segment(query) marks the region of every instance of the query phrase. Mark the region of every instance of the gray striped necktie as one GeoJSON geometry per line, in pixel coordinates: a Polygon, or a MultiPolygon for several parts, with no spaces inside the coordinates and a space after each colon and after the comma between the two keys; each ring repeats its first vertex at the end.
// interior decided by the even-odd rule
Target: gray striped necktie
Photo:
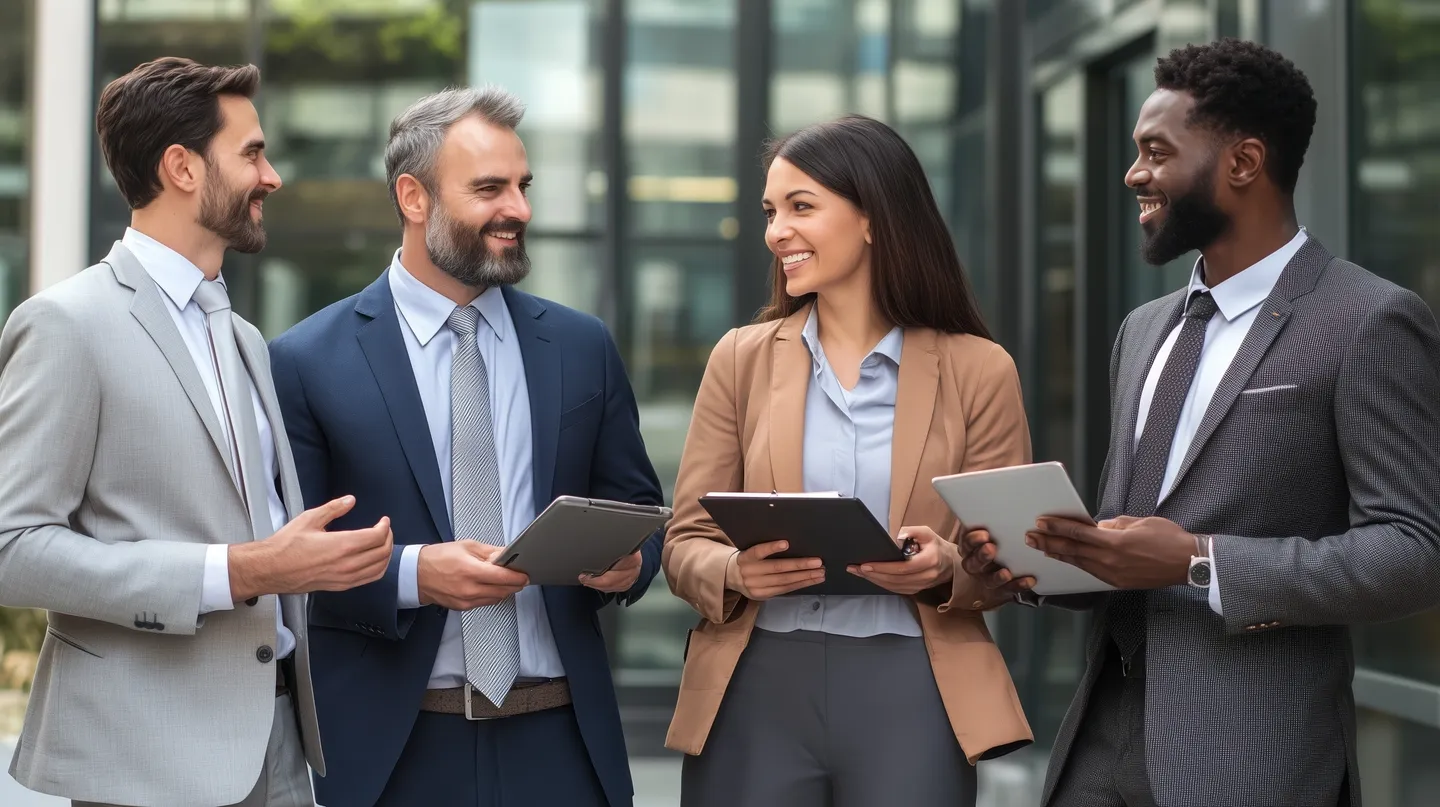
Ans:
{"type": "Polygon", "coordinates": [[[230,445],[230,471],[251,516],[252,530],[256,538],[267,538],[274,530],[271,523],[265,473],[262,464],[259,434],[252,399],[253,382],[239,353],[235,335],[230,301],[225,288],[219,281],[203,280],[192,298],[206,315],[211,356],[217,368],[220,385],[221,411],[230,445]]]}
{"type": "MultiPolygon", "coordinates": [[[[476,339],[480,312],[471,306],[457,307],[446,322],[455,335],[451,381],[451,466],[453,530],[457,540],[477,540],[496,545],[506,544],[500,488],[500,479],[490,406],[488,372],[476,339]]],[[[467,680],[494,705],[501,706],[519,672],[520,653],[515,599],[511,597],[497,604],[477,608],[460,613],[467,680]]]]}

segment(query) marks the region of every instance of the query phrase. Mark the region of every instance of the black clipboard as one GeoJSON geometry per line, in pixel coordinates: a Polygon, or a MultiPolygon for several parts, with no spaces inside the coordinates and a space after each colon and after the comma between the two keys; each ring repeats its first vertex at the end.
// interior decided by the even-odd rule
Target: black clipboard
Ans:
{"type": "Polygon", "coordinates": [[[890,595],[894,593],[846,571],[848,566],[872,562],[904,561],[907,556],[859,498],[829,495],[799,494],[729,494],[704,495],[699,501],[736,548],[743,550],[758,544],[781,540],[789,541],[789,549],[770,557],[775,558],[820,557],[826,572],[825,582],[791,592],[795,594],[854,595],[890,595]]]}

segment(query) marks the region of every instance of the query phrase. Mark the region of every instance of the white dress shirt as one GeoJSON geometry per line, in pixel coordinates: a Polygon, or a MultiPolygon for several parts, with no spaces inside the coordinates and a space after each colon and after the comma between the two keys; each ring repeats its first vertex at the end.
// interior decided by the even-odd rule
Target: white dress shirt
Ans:
{"type": "MultiPolygon", "coordinates": [[[[490,288],[470,304],[481,313],[476,339],[487,368],[495,446],[498,461],[506,543],[512,542],[536,516],[533,492],[532,433],[528,388],[518,338],[500,288],[490,288]]],[[[446,322],[456,307],[454,302],[420,282],[402,266],[398,249],[390,267],[389,283],[402,324],[401,330],[427,419],[449,514],[453,517],[451,473],[451,374],[455,335],[446,322]]],[[[528,586],[516,595],[521,677],[555,678],[565,676],[539,586],[528,586]]],[[[458,611],[448,614],[429,684],[431,689],[463,686],[465,682],[464,648],[458,611]]],[[[408,545],[401,554],[397,608],[419,608],[418,558],[422,545],[408,545]]]]}
{"type": "MultiPolygon", "coordinates": [[[[1173,438],[1158,501],[1165,500],[1217,389],[1238,352],[1262,304],[1272,291],[1285,267],[1305,243],[1307,235],[1303,227],[1291,241],[1250,267],[1212,288],[1204,284],[1203,258],[1196,262],[1187,294],[1193,295],[1197,291],[1209,291],[1220,312],[1209,321],[1198,367],[1187,394],[1173,438]]],[[[1183,320],[1170,333],[1158,352],[1142,389],[1134,441],[1137,448],[1148,417],[1150,407],[1160,376],[1183,326],[1183,320]]],[[[1223,615],[1220,595],[1218,560],[1212,558],[1212,575],[1208,595],[1209,604],[1216,613],[1223,615]]]]}
{"type": "MultiPolygon", "coordinates": [[[[219,372],[214,363],[209,345],[207,316],[192,298],[206,275],[190,261],[167,246],[131,228],[127,228],[121,241],[133,254],[161,290],[169,311],[190,353],[216,413],[221,428],[228,440],[230,425],[225,417],[219,385],[219,372]]],[[[199,613],[233,609],[228,568],[228,544],[213,544],[207,548],[199,613]]],[[[259,395],[252,382],[252,399],[266,479],[273,480],[268,489],[268,507],[274,532],[289,522],[284,504],[273,482],[278,477],[274,436],[259,395]]],[[[284,625],[281,609],[276,607],[277,632],[276,653],[279,658],[288,657],[296,647],[294,634],[284,625]]]]}
{"type": "MultiPolygon", "coordinates": [[[[812,356],[812,374],[806,395],[803,446],[803,483],[805,492],[836,492],[861,499],[879,524],[889,527],[892,443],[899,368],[903,344],[903,329],[895,326],[862,361],[858,381],[852,390],[845,391],[827,358],[818,335],[818,315],[813,306],[801,335],[812,356]]],[[[860,638],[886,634],[919,637],[923,633],[907,599],[899,595],[818,595],[802,591],[761,602],[755,627],[773,632],[804,630],[860,638]]]]}

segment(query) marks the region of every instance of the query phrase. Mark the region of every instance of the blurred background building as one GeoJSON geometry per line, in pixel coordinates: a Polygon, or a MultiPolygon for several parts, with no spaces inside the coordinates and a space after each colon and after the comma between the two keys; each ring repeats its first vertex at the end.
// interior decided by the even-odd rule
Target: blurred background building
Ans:
{"type": "MultiPolygon", "coordinates": [[[[229,255],[224,269],[239,310],[272,338],[310,313],[367,285],[386,266],[399,241],[380,158],[390,118],[420,95],[456,83],[498,82],[522,96],[530,106],[522,130],[534,172],[530,291],[603,316],[621,345],[640,403],[644,435],[667,494],[673,482],[694,396],[710,347],[728,329],[749,320],[768,292],[758,154],[766,137],[853,111],[894,124],[919,153],[993,326],[1021,366],[1038,459],[1063,460],[1092,498],[1108,440],[1107,368],[1112,337],[1127,310],[1184,282],[1190,260],[1158,270],[1139,261],[1135,203],[1121,179],[1135,152],[1129,136],[1157,56],[1177,45],[1233,34],[1274,45],[1305,69],[1320,100],[1319,120],[1298,193],[1301,221],[1330,248],[1440,304],[1440,0],[0,0],[0,321],[24,297],[102,257],[129,217],[99,156],[93,132],[94,102],[105,83],[153,56],[182,55],[213,63],[253,62],[264,70],[259,112],[284,189],[267,203],[268,249],[256,256],[229,255]]],[[[1440,615],[1356,631],[1356,690],[1366,802],[1373,807],[1440,804],[1440,615]]],[[[1037,776],[1080,672],[1087,615],[1009,608],[992,619],[1035,729],[1038,747],[984,767],[999,804],[1033,804],[1037,776]]],[[[659,582],[633,609],[607,612],[607,629],[634,755],[659,755],[693,613],[659,582]]],[[[0,642],[24,650],[27,634],[12,629],[0,642]]]]}

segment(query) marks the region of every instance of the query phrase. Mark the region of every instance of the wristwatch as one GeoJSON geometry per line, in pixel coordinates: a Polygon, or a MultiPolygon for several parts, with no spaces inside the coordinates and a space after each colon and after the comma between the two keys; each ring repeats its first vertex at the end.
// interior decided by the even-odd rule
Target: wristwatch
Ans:
{"type": "Polygon", "coordinates": [[[1209,589],[1213,574],[1213,561],[1211,555],[1211,536],[1196,534],[1197,554],[1191,558],[1188,571],[1188,584],[1194,587],[1204,589],[1209,589]]]}

